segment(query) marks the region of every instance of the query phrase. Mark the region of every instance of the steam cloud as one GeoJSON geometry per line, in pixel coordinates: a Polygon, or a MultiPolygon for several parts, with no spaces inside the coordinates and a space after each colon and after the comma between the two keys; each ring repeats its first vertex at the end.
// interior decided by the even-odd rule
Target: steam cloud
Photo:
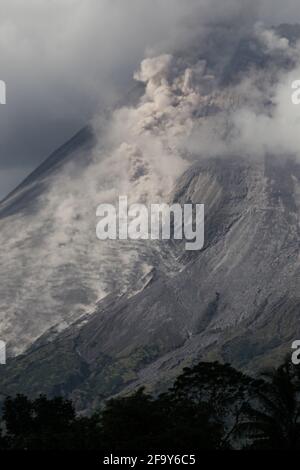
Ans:
{"type": "Polygon", "coordinates": [[[297,0],[287,0],[284,4],[278,0],[188,0],[183,2],[179,0],[113,0],[51,0],[1,0],[0,31],[1,79],[6,81],[8,88],[8,103],[0,112],[0,197],[2,197],[33,169],[56,147],[65,141],[94,115],[97,108],[117,101],[129,87],[133,71],[138,65],[147,50],[157,55],[167,52],[171,54],[190,43],[195,36],[205,37],[209,25],[232,24],[236,42],[240,29],[246,29],[259,18],[269,23],[289,21],[295,22],[300,18],[297,0]]]}
{"type": "MultiPolygon", "coordinates": [[[[141,90],[136,102],[112,107],[108,117],[99,111],[92,121],[97,142],[90,162],[84,169],[71,162],[52,180],[48,191],[40,197],[38,213],[28,215],[24,218],[13,216],[1,222],[0,243],[6,248],[0,252],[0,265],[7,267],[0,273],[2,325],[1,333],[10,341],[15,335],[23,338],[14,351],[19,351],[50,326],[59,323],[61,328],[92,308],[96,301],[113,291],[123,292],[156,267],[168,273],[181,268],[175,253],[166,255],[153,244],[100,243],[95,236],[96,208],[99,203],[115,202],[119,195],[129,195],[129,202],[155,203],[167,200],[176,180],[193,161],[206,156],[237,154],[261,159],[267,152],[276,155],[299,154],[299,123],[300,109],[291,102],[291,82],[300,77],[299,45],[269,27],[257,22],[259,9],[271,3],[228,0],[220,6],[220,2],[207,0],[185,2],[174,0],[151,2],[132,0],[127,12],[122,9],[118,0],[113,9],[109,0],[80,2],[76,0],[65,0],[49,5],[46,30],[49,34],[49,39],[41,44],[45,59],[32,89],[30,73],[26,79],[31,98],[48,87],[48,93],[40,102],[40,112],[46,108],[53,119],[61,112],[67,123],[77,123],[83,100],[100,102],[107,93],[110,101],[129,83],[129,71],[136,70],[134,78],[141,90]],[[266,59],[266,67],[245,71],[235,68],[233,59],[241,38],[247,38],[253,48],[266,59]],[[121,71],[122,81],[110,87],[111,77],[107,70],[121,71]],[[64,84],[60,88],[53,71],[54,65],[59,67],[64,84]],[[34,323],[27,326],[23,320],[27,311],[34,312],[34,323]],[[65,115],[61,109],[66,108],[65,89],[70,93],[67,101],[74,105],[65,115]],[[105,34],[114,39],[115,45],[108,48],[105,34]],[[64,21],[57,19],[53,6],[62,12],[64,21]],[[90,70],[89,57],[93,57],[94,67],[88,77],[85,70],[90,70]],[[106,23],[105,7],[109,12],[111,22],[106,23]],[[72,6],[72,17],[66,22],[66,16],[72,6]],[[53,27],[58,27],[57,35],[50,34],[53,27]],[[70,91],[70,76],[76,78],[70,91]],[[72,42],[72,54],[67,46],[72,42]],[[42,292],[38,300],[36,292],[42,292]],[[60,49],[61,41],[66,47],[60,49]],[[228,81],[228,66],[231,74],[228,81]]],[[[0,25],[0,48],[4,62],[10,56],[3,46],[12,40],[23,47],[14,49],[15,61],[23,72],[28,58],[34,59],[35,45],[44,24],[38,24],[20,38],[20,30],[7,19],[0,25]]],[[[12,13],[16,6],[22,11],[21,2],[10,0],[6,11],[12,13]]],[[[82,116],[86,117],[98,108],[84,106],[82,116]]],[[[47,138],[53,142],[53,131],[47,129],[47,138]]],[[[39,11],[38,2],[31,0],[31,6],[39,11]]],[[[15,22],[21,22],[17,14],[15,22]]]]}

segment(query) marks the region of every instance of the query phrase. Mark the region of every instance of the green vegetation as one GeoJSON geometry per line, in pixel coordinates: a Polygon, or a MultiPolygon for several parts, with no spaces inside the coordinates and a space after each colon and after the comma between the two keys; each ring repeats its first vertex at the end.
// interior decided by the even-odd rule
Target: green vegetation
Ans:
{"type": "Polygon", "coordinates": [[[1,450],[97,450],[103,452],[120,452],[137,450],[138,452],[219,450],[228,449],[282,449],[287,450],[300,449],[300,369],[287,362],[275,370],[266,372],[258,379],[254,379],[236,370],[227,364],[214,363],[200,363],[192,368],[186,368],[167,392],[155,397],[140,389],[132,395],[115,398],[106,402],[102,408],[89,417],[76,415],[72,402],[61,397],[49,399],[44,395],[32,400],[23,395],[6,398],[2,409],[0,446],[1,450]]]}

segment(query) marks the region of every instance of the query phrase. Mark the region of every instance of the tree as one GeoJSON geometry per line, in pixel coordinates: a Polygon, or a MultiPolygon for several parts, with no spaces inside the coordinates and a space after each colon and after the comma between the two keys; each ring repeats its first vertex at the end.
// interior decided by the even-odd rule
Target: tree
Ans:
{"type": "Polygon", "coordinates": [[[250,443],[249,447],[253,449],[274,449],[291,450],[300,448],[300,390],[299,369],[287,360],[285,363],[276,369],[267,371],[262,374],[264,381],[257,390],[257,398],[256,402],[245,405],[243,411],[244,415],[244,419],[239,428],[239,433],[249,439],[250,443]]]}
{"type": "Polygon", "coordinates": [[[211,422],[209,410],[205,404],[201,405],[188,401],[175,401],[172,396],[168,393],[155,398],[145,393],[144,389],[140,389],[134,394],[128,397],[120,397],[109,401],[100,415],[100,418],[104,448],[116,452],[122,452],[130,450],[137,450],[141,452],[148,452],[167,451],[171,449],[179,451],[185,451],[199,449],[212,449],[217,447],[222,431],[222,427],[211,422]]]}
{"type": "Polygon", "coordinates": [[[223,428],[223,434],[220,438],[219,447],[222,448],[230,446],[240,421],[245,404],[251,401],[261,383],[261,380],[256,380],[231,367],[229,364],[221,364],[217,362],[209,363],[202,362],[192,368],[185,368],[183,372],[176,380],[169,393],[177,403],[191,403],[203,409],[205,405],[210,417],[210,422],[214,422],[219,429],[223,428]]]}
{"type": "Polygon", "coordinates": [[[0,442],[0,449],[57,450],[97,450],[101,452],[180,452],[193,452],[201,450],[238,448],[263,449],[300,449],[300,370],[287,361],[277,369],[264,373],[258,381],[234,369],[228,364],[223,365],[216,363],[200,363],[194,367],[185,369],[168,391],[158,396],[149,395],[143,388],[128,396],[120,396],[105,403],[102,409],[87,417],[77,416],[72,402],[61,397],[50,399],[42,395],[32,401],[23,395],[6,398],[3,408],[0,442]]]}
{"type": "Polygon", "coordinates": [[[42,450],[46,448],[56,449],[63,448],[68,445],[71,427],[75,420],[75,411],[71,402],[61,397],[48,399],[43,395],[32,401],[22,395],[17,395],[15,398],[7,397],[4,403],[3,410],[3,418],[6,430],[8,443],[11,448],[20,449],[37,449],[42,450]]]}

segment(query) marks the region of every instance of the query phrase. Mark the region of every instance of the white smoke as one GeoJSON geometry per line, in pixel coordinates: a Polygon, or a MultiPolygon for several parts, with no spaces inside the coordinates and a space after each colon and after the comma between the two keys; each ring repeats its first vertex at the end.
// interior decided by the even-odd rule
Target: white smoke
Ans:
{"type": "Polygon", "coordinates": [[[100,117],[93,124],[99,139],[90,162],[82,168],[73,161],[69,163],[49,181],[49,190],[40,196],[38,213],[24,217],[12,216],[1,223],[0,243],[7,248],[0,253],[1,265],[7,268],[0,272],[1,288],[2,334],[9,340],[19,335],[22,339],[14,349],[17,353],[29,342],[53,324],[63,321],[67,323],[93,308],[96,302],[110,292],[120,293],[138,288],[138,281],[155,266],[169,275],[181,266],[175,255],[165,247],[159,247],[152,243],[139,243],[115,241],[101,242],[96,239],[96,208],[100,203],[115,202],[119,195],[128,195],[130,202],[154,203],[166,200],[175,183],[177,177],[187,168],[188,164],[182,143],[188,138],[193,126],[193,115],[205,97],[201,95],[201,80],[207,81],[204,63],[197,63],[194,70],[189,68],[170,55],[145,60],[135,78],[145,84],[145,92],[136,106],[119,108],[114,111],[108,121],[100,117]],[[19,295],[11,299],[12,285],[19,295]],[[24,325],[24,317],[29,323],[24,325]]]}
{"type": "Polygon", "coordinates": [[[260,25],[256,27],[255,34],[262,47],[276,61],[277,56],[296,59],[294,70],[288,71],[274,69],[249,72],[234,85],[221,86],[215,69],[209,65],[209,58],[201,54],[186,55],[167,52],[156,56],[150,55],[144,59],[133,77],[145,88],[136,104],[119,107],[107,118],[102,115],[94,118],[93,125],[97,140],[91,160],[84,168],[73,161],[67,164],[49,183],[49,190],[39,198],[39,213],[20,217],[10,216],[1,227],[0,242],[5,249],[0,252],[0,264],[6,268],[0,273],[2,324],[2,331],[9,340],[13,334],[22,336],[21,348],[50,326],[63,320],[67,323],[93,308],[96,301],[111,292],[125,292],[154,267],[158,267],[168,274],[179,268],[176,256],[171,252],[163,253],[161,247],[145,243],[99,242],[96,237],[96,208],[101,203],[114,203],[120,195],[127,195],[130,203],[153,203],[166,201],[178,178],[195,158],[236,153],[262,157],[267,153],[281,154],[294,153],[299,154],[298,126],[300,109],[292,105],[290,82],[299,77],[299,45],[291,46],[287,39],[260,25]],[[24,325],[27,311],[34,313],[34,320],[24,325]]]}
{"type": "Polygon", "coordinates": [[[290,43],[287,38],[278,36],[274,30],[265,28],[263,23],[260,22],[255,25],[255,30],[256,36],[264,47],[266,52],[270,53],[282,51],[289,54],[290,50],[290,43]]]}
{"type": "Polygon", "coordinates": [[[203,46],[207,29],[226,24],[234,30],[233,43],[239,37],[241,29],[248,28],[256,19],[267,19],[269,23],[281,21],[298,21],[300,17],[297,0],[222,0],[95,0],[1,0],[0,31],[1,78],[8,84],[8,100],[5,110],[1,115],[0,138],[0,165],[1,173],[0,198],[4,196],[54,149],[64,142],[94,114],[97,105],[117,100],[129,85],[132,71],[142,59],[146,50],[152,49],[157,55],[166,51],[171,53],[179,49],[183,50],[191,44],[193,38],[201,37],[203,46]]]}
{"type": "Polygon", "coordinates": [[[235,86],[229,86],[222,90],[219,96],[223,96],[224,100],[218,112],[205,118],[201,121],[195,123],[191,137],[186,143],[187,149],[200,157],[220,155],[221,156],[236,155],[259,158],[264,158],[267,154],[281,157],[292,156],[300,158],[300,140],[299,136],[300,108],[292,103],[292,82],[300,78],[300,43],[291,44],[287,38],[281,37],[272,29],[268,29],[261,23],[254,25],[254,36],[268,59],[271,59],[269,65],[262,69],[250,68],[235,86]],[[277,59],[281,61],[280,65],[276,64],[277,59]],[[286,70],[281,64],[286,64],[286,70]]]}
{"type": "MultiPolygon", "coordinates": [[[[92,247],[89,254],[89,263],[100,267],[94,286],[100,299],[111,290],[111,279],[115,283],[121,269],[123,273],[122,286],[128,286],[134,268],[139,262],[141,246],[129,246],[120,250],[120,243],[102,244],[95,237],[95,208],[101,203],[116,203],[120,195],[126,195],[130,203],[154,203],[167,201],[177,179],[195,159],[209,156],[234,154],[263,157],[267,153],[298,153],[297,120],[297,108],[292,108],[289,83],[290,74],[278,73],[278,80],[274,82],[273,70],[250,73],[236,85],[218,88],[218,80],[203,57],[192,60],[169,54],[163,54],[158,56],[145,58],[134,75],[136,81],[143,83],[144,91],[137,104],[116,109],[107,120],[100,116],[94,120],[94,132],[99,137],[93,153],[92,162],[83,170],[76,170],[75,163],[70,163],[53,185],[45,200],[45,217],[52,220],[52,229],[47,236],[49,252],[53,254],[54,271],[61,264],[65,264],[74,254],[73,246],[92,247]],[[57,255],[60,246],[64,246],[64,259],[57,255]]],[[[286,44],[285,38],[280,38],[259,26],[256,33],[265,46],[265,37],[272,37],[273,44],[286,44]]],[[[274,54],[278,51],[282,54],[282,47],[271,47],[269,41],[266,47],[274,54]]],[[[287,56],[291,55],[292,49],[288,47],[287,56]]],[[[145,269],[151,268],[147,260],[145,269]]]]}

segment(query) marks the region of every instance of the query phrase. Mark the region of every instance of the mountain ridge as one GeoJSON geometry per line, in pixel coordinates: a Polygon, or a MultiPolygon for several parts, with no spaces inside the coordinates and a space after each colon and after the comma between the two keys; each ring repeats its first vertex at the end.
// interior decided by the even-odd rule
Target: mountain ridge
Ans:
{"type": "Polygon", "coordinates": [[[298,247],[299,233],[299,192],[300,164],[291,160],[279,161],[268,156],[265,162],[234,157],[227,159],[207,159],[185,173],[179,180],[173,194],[174,202],[186,201],[207,203],[206,242],[204,249],[186,262],[180,271],[169,279],[160,276],[134,296],[108,297],[99,303],[94,314],[76,322],[48,342],[47,335],[24,355],[14,358],[6,371],[1,371],[2,390],[13,394],[20,388],[29,395],[41,393],[67,395],[73,399],[78,409],[85,410],[98,405],[100,399],[144,385],[156,390],[166,387],[182,367],[203,360],[221,360],[252,372],[263,367],[280,361],[300,332],[298,324],[300,303],[298,247]]]}

